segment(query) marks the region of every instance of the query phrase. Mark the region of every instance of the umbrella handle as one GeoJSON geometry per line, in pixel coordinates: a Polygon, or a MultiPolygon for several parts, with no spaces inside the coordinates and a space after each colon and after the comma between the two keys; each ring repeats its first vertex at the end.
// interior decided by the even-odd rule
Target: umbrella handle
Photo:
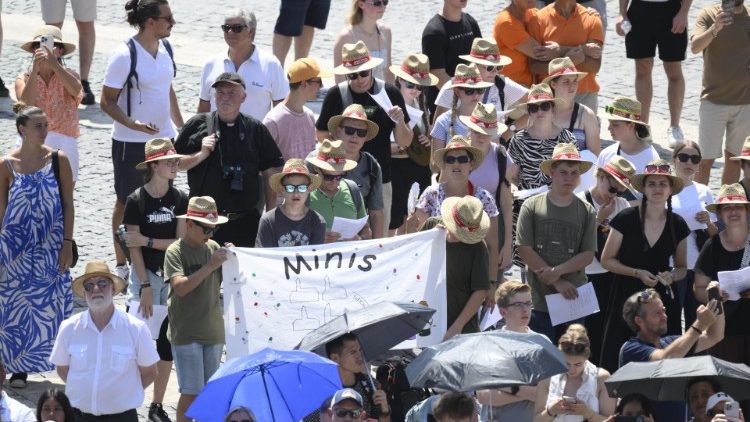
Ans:
{"type": "Polygon", "coordinates": [[[373,392],[377,390],[376,385],[371,375],[371,373],[368,367],[366,356],[363,349],[362,349],[361,353],[365,367],[365,372],[367,376],[373,392]]]}

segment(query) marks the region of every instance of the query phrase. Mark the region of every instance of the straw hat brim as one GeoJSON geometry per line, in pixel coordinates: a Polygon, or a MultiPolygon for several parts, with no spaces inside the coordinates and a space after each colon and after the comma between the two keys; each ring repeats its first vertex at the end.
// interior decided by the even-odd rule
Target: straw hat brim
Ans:
{"type": "Polygon", "coordinates": [[[327,124],[331,136],[335,135],[337,128],[339,128],[341,121],[348,119],[357,120],[366,123],[368,132],[365,141],[369,141],[375,138],[379,131],[379,126],[375,123],[369,120],[364,120],[349,116],[337,115],[330,118],[327,124]]]}
{"type": "Polygon", "coordinates": [[[619,177],[608,170],[604,167],[600,167],[600,169],[612,177],[618,184],[626,189],[632,189],[633,187],[620,179],[619,177]]]}
{"type": "Polygon", "coordinates": [[[433,86],[437,85],[439,81],[438,77],[428,72],[428,77],[425,79],[418,79],[411,75],[405,72],[399,65],[393,65],[388,68],[394,75],[409,82],[419,85],[424,86],[433,86]]]}
{"type": "Polygon", "coordinates": [[[149,160],[146,160],[136,165],[135,168],[139,170],[143,170],[147,168],[147,164],[151,162],[155,162],[161,160],[171,159],[176,158],[180,158],[180,159],[185,157],[185,155],[174,153],[176,154],[171,154],[154,158],[149,160]]]}
{"type": "Polygon", "coordinates": [[[349,67],[345,67],[343,64],[335,67],[332,72],[336,75],[345,75],[361,71],[373,69],[383,63],[383,59],[381,58],[370,56],[370,59],[366,62],[360,65],[349,67]]]}
{"type": "Polygon", "coordinates": [[[493,86],[493,84],[489,82],[481,81],[479,82],[473,82],[469,83],[467,82],[456,84],[452,83],[451,87],[452,89],[459,88],[488,88],[492,86],[493,86]]]}
{"type": "Polygon", "coordinates": [[[543,161],[540,165],[540,169],[543,174],[550,176],[550,173],[552,165],[557,162],[562,162],[575,163],[579,165],[581,174],[586,173],[593,165],[593,163],[589,161],[581,159],[569,159],[560,159],[556,160],[554,159],[550,159],[543,161]]]}
{"type": "Polygon", "coordinates": [[[471,146],[463,146],[459,148],[443,148],[439,149],[434,152],[434,160],[441,169],[445,166],[443,160],[446,153],[450,151],[458,150],[463,149],[470,153],[473,159],[471,169],[472,171],[479,167],[483,161],[484,157],[484,153],[479,149],[475,147],[471,146]]]}
{"type": "Polygon", "coordinates": [[[730,157],[730,160],[738,161],[739,160],[750,160],[750,156],[746,156],[738,155],[740,156],[736,156],[730,157]]]}
{"type": "Polygon", "coordinates": [[[505,124],[498,122],[497,127],[490,130],[484,128],[478,125],[472,121],[470,116],[459,116],[459,120],[472,130],[488,136],[498,136],[508,130],[508,128],[505,124]]]}
{"type": "MultiPolygon", "coordinates": [[[[61,40],[55,39],[55,43],[61,43],[63,46],[63,56],[68,55],[74,52],[76,48],[75,44],[63,42],[61,40]]],[[[20,46],[20,48],[28,52],[33,54],[34,52],[31,45],[39,40],[35,39],[25,43],[20,46]]]]}
{"type": "Polygon", "coordinates": [[[316,167],[326,171],[346,172],[356,168],[357,162],[347,159],[345,163],[341,164],[334,164],[321,160],[314,156],[312,157],[308,157],[305,161],[316,167]]]}
{"type": "Polygon", "coordinates": [[[466,61],[484,65],[489,66],[505,66],[509,64],[513,61],[510,57],[502,55],[501,54],[499,60],[491,60],[474,57],[470,55],[461,55],[458,57],[466,61]]]}
{"type": "Polygon", "coordinates": [[[602,119],[630,122],[643,125],[650,129],[650,125],[642,121],[623,117],[619,116],[606,112],[601,112],[597,115],[602,119]]]}
{"type": "Polygon", "coordinates": [[[269,180],[269,184],[272,189],[277,193],[282,194],[286,192],[281,182],[285,176],[291,176],[296,176],[295,175],[307,177],[309,180],[308,194],[309,193],[319,188],[322,182],[321,178],[319,175],[307,173],[283,173],[279,172],[272,175],[269,180]]]}
{"type": "Polygon", "coordinates": [[[643,183],[646,177],[651,176],[664,176],[670,178],[672,182],[672,196],[679,194],[682,190],[684,186],[684,181],[680,178],[676,176],[667,174],[653,173],[648,174],[644,173],[640,173],[642,174],[637,174],[631,178],[631,183],[633,188],[639,192],[644,193],[643,187],[643,183]]]}
{"type": "Polygon", "coordinates": [[[719,203],[708,204],[705,206],[706,210],[712,213],[717,213],[718,211],[718,207],[724,205],[740,204],[745,205],[750,205],[750,201],[745,201],[734,200],[730,201],[719,203]]]}
{"type": "Polygon", "coordinates": [[[80,276],[73,281],[71,287],[74,294],[82,298],[85,298],[85,292],[83,285],[87,280],[93,277],[100,276],[106,277],[113,281],[114,287],[113,296],[124,291],[128,284],[125,280],[109,272],[92,272],[80,276]]]}
{"type": "Polygon", "coordinates": [[[586,72],[581,72],[577,71],[575,72],[571,72],[557,75],[549,76],[543,79],[542,83],[550,85],[549,84],[549,83],[552,79],[563,76],[577,76],[577,81],[580,81],[588,75],[588,73],[586,72]]]}
{"type": "Polygon", "coordinates": [[[482,214],[482,218],[478,227],[475,231],[471,232],[464,228],[460,228],[453,217],[452,208],[463,198],[459,197],[449,197],[444,199],[441,205],[441,215],[443,223],[447,230],[451,233],[463,243],[472,244],[478,243],[484,239],[490,228],[490,217],[485,213],[482,214]]]}
{"type": "Polygon", "coordinates": [[[213,220],[203,217],[189,216],[186,214],[177,216],[175,218],[188,219],[196,221],[207,224],[216,225],[225,224],[230,220],[224,216],[217,216],[217,218],[213,220]]]}

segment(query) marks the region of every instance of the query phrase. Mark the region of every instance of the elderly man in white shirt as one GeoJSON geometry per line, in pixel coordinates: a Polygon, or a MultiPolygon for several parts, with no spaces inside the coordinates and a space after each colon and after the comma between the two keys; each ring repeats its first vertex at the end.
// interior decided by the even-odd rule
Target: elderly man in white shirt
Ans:
{"type": "Polygon", "coordinates": [[[156,364],[159,359],[152,337],[145,323],[114,307],[112,296],[125,289],[126,281],[111,273],[106,263],[97,261],[87,263],[84,274],[72,282],[73,293],[86,299],[89,310],[77,314],[63,321],[50,357],[59,375],[66,383],[66,391],[79,421],[138,422],[136,409],[143,403],[145,388],[153,382],[157,372],[156,364]]]}
{"type": "Polygon", "coordinates": [[[3,386],[6,376],[5,366],[0,357],[0,421],[7,422],[36,422],[36,418],[32,410],[26,406],[8,396],[6,392],[3,390],[3,386]]]}
{"type": "Polygon", "coordinates": [[[204,64],[201,77],[201,87],[197,112],[202,113],[217,110],[212,85],[218,76],[225,72],[238,73],[246,83],[246,91],[247,95],[239,111],[261,121],[271,108],[283,100],[289,93],[289,86],[282,66],[276,57],[272,54],[258,49],[254,43],[256,32],[257,22],[255,14],[245,9],[240,9],[227,15],[221,29],[224,34],[224,39],[228,46],[228,50],[210,59],[204,64]]]}

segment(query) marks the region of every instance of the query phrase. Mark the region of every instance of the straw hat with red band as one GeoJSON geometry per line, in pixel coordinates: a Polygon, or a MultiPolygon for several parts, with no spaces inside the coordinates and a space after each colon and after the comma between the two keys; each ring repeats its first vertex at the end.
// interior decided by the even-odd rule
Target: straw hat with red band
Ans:
{"type": "Polygon", "coordinates": [[[504,66],[512,63],[512,59],[506,56],[501,55],[497,44],[495,40],[491,38],[474,38],[469,55],[460,55],[459,58],[469,62],[475,63],[487,66],[504,66]]]}
{"type": "Polygon", "coordinates": [[[135,166],[136,169],[141,170],[145,169],[150,162],[175,158],[179,159],[185,156],[177,153],[171,140],[167,138],[155,138],[146,142],[145,147],[145,160],[135,166]]]}
{"type": "Polygon", "coordinates": [[[602,167],[598,168],[605,172],[623,187],[627,189],[631,189],[630,180],[636,173],[634,166],[630,161],[620,156],[615,155],[602,167]]]}
{"type": "Polygon", "coordinates": [[[417,53],[409,55],[405,58],[400,66],[396,65],[389,66],[389,68],[392,73],[400,78],[412,83],[423,86],[435,86],[439,82],[438,77],[430,73],[429,72],[430,66],[428,56],[422,54],[417,53]]]}
{"type": "Polygon", "coordinates": [[[434,153],[434,162],[442,169],[444,165],[444,157],[448,152],[462,149],[467,151],[472,158],[471,165],[471,170],[474,170],[480,166],[484,158],[484,154],[482,150],[472,146],[466,137],[459,135],[454,135],[445,147],[437,150],[434,153]]]}
{"type": "Polygon", "coordinates": [[[473,196],[466,196],[462,197],[449,197],[444,199],[441,205],[441,216],[443,224],[449,232],[457,238],[460,242],[470,244],[478,243],[484,239],[490,228],[490,218],[483,208],[482,202],[477,198],[473,196]]]}
{"type": "Polygon", "coordinates": [[[645,179],[649,176],[666,176],[671,180],[672,188],[672,195],[676,195],[684,188],[684,182],[681,178],[674,175],[670,164],[668,161],[661,159],[650,161],[646,166],[643,173],[637,174],[631,178],[631,183],[634,189],[644,194],[644,185],[645,179]]]}
{"type": "Polygon", "coordinates": [[[112,273],[106,263],[102,261],[91,261],[86,263],[84,274],[72,281],[71,288],[74,294],[82,298],[85,298],[85,290],[83,286],[86,281],[94,277],[105,277],[112,281],[114,287],[113,290],[113,296],[125,290],[128,285],[127,281],[112,273]]]}
{"type": "Polygon", "coordinates": [[[612,104],[604,107],[604,112],[598,114],[603,119],[618,121],[625,121],[643,125],[648,127],[649,125],[642,120],[642,105],[638,100],[622,96],[615,98],[612,104]]]}
{"type": "Polygon", "coordinates": [[[527,102],[517,104],[515,108],[524,108],[524,113],[526,112],[525,107],[529,104],[536,104],[548,102],[553,102],[556,106],[561,103],[561,99],[555,98],[551,88],[545,83],[539,83],[541,84],[532,85],[527,95],[527,102]]]}
{"type": "Polygon", "coordinates": [[[476,64],[472,63],[468,65],[462,64],[457,64],[451,84],[451,88],[487,88],[493,85],[492,83],[483,81],[476,64]]]}
{"type": "Polygon", "coordinates": [[[379,133],[379,127],[376,123],[369,120],[363,106],[359,104],[351,104],[343,111],[341,115],[336,115],[329,118],[327,125],[329,131],[331,135],[334,135],[344,119],[352,119],[361,121],[367,123],[367,130],[366,141],[373,139],[379,133]]]}
{"type": "Polygon", "coordinates": [[[713,213],[717,213],[719,205],[738,204],[742,204],[747,206],[750,202],[747,198],[744,189],[742,185],[738,183],[723,185],[720,189],[718,197],[714,203],[706,205],[706,210],[713,213]]]}
{"type": "Polygon", "coordinates": [[[319,188],[322,182],[320,176],[310,173],[303,159],[291,159],[286,162],[281,172],[272,175],[269,180],[270,187],[280,194],[285,193],[284,187],[282,184],[283,179],[287,176],[298,175],[307,177],[309,181],[308,192],[311,192],[319,188]]]}
{"type": "Polygon", "coordinates": [[[472,130],[485,135],[496,137],[503,133],[507,130],[507,126],[497,121],[497,115],[495,107],[493,104],[489,104],[477,103],[470,116],[460,116],[459,120],[472,130]]]}
{"type": "Polygon", "coordinates": [[[190,198],[187,209],[187,213],[184,215],[177,216],[177,218],[191,219],[203,223],[213,225],[223,224],[227,222],[228,218],[224,216],[220,216],[215,202],[213,198],[209,196],[203,196],[201,197],[194,197],[190,198]]]}
{"type": "Polygon", "coordinates": [[[333,73],[337,75],[343,75],[372,69],[382,64],[383,60],[382,58],[372,57],[364,42],[360,40],[353,44],[347,43],[342,46],[342,60],[341,64],[333,69],[333,73]]]}
{"type": "Polygon", "coordinates": [[[352,170],[357,166],[357,162],[347,159],[342,140],[333,140],[325,139],[318,147],[316,155],[306,157],[306,161],[316,167],[326,171],[344,172],[352,170]]]}
{"type": "Polygon", "coordinates": [[[572,143],[560,143],[555,146],[553,153],[552,158],[544,161],[540,164],[540,169],[543,174],[550,176],[552,164],[556,162],[567,162],[577,164],[579,164],[581,175],[587,171],[592,167],[593,163],[582,159],[576,145],[572,143]]]}
{"type": "Polygon", "coordinates": [[[730,158],[732,160],[750,160],[750,136],[748,136],[744,142],[741,152],[739,156],[735,156],[730,158]]]}
{"type": "Polygon", "coordinates": [[[560,58],[556,58],[550,61],[548,65],[548,76],[541,82],[548,84],[552,79],[563,76],[576,76],[578,82],[585,77],[588,73],[578,71],[571,59],[568,57],[562,57],[560,58]]]}

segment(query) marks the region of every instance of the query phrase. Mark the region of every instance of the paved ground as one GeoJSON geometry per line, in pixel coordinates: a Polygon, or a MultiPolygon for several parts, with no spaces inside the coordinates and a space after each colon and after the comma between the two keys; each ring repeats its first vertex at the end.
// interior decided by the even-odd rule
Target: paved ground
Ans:
{"type": "MultiPolygon", "coordinates": [[[[82,262],[92,259],[104,259],[114,263],[109,234],[109,222],[114,195],[111,176],[110,139],[111,120],[96,106],[80,108],[82,133],[79,143],[81,154],[80,181],[76,189],[76,222],[75,237],[79,244],[82,262]]],[[[174,85],[186,120],[196,107],[201,64],[209,56],[225,49],[219,25],[223,20],[223,13],[246,3],[235,0],[212,0],[208,2],[172,0],[172,10],[178,22],[171,38],[179,71],[174,85]],[[218,13],[205,14],[206,5],[218,13]]],[[[42,23],[38,2],[27,0],[4,0],[2,12],[5,38],[0,63],[0,76],[7,82],[13,81],[17,73],[30,65],[30,55],[17,48],[42,23]]],[[[394,36],[393,59],[398,63],[406,53],[419,50],[421,31],[428,19],[439,10],[440,0],[392,1],[383,20],[392,27],[394,36]]],[[[133,33],[124,21],[123,2],[100,1],[98,7],[96,54],[90,80],[98,96],[109,51],[133,33]]],[[[600,104],[605,104],[618,95],[633,95],[633,63],[624,58],[623,38],[617,36],[610,24],[599,81],[601,85],[600,104]]],[[[684,65],[687,87],[682,125],[688,139],[697,139],[698,104],[702,59],[689,53],[684,65]]],[[[657,148],[664,157],[670,153],[664,141],[668,119],[666,100],[666,81],[657,59],[654,83],[655,94],[651,119],[657,148]]],[[[343,25],[349,1],[340,0],[333,2],[327,30],[318,32],[313,47],[313,57],[329,59],[335,35],[343,25]]],[[[252,2],[259,19],[256,44],[269,51],[279,0],[269,2],[252,2]]],[[[62,387],[62,381],[53,373],[32,375],[28,389],[8,391],[12,395],[33,407],[41,391],[51,385],[62,387]]],[[[495,13],[501,6],[493,2],[480,2],[472,0],[467,10],[477,19],[484,34],[490,36],[495,13]]],[[[15,143],[13,117],[10,112],[10,101],[0,101],[0,133],[6,134],[0,142],[0,153],[6,151],[15,143]]],[[[173,417],[178,396],[174,372],[165,400],[165,407],[173,417]]],[[[77,34],[72,19],[72,12],[68,9],[68,22],[64,28],[65,41],[77,43],[77,34]]],[[[700,8],[710,3],[706,0],[695,0],[690,15],[691,24],[700,8]]],[[[615,22],[617,2],[609,0],[609,22],[615,22]]],[[[68,66],[77,69],[79,57],[75,54],[68,59],[68,66]]],[[[712,188],[718,189],[718,171],[712,180],[712,188]]],[[[144,421],[147,406],[138,410],[144,421]]],[[[74,276],[83,271],[80,267],[73,270],[74,276]]],[[[146,406],[150,401],[150,388],[146,395],[146,406]]],[[[604,126],[603,139],[610,138],[604,126]]]]}

